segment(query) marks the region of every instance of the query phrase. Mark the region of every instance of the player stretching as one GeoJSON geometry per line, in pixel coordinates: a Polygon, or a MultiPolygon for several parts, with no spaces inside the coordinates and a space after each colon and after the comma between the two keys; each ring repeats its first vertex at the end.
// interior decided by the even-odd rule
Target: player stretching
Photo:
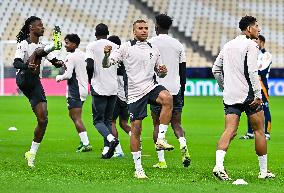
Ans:
{"type": "Polygon", "coordinates": [[[261,104],[261,88],[258,76],[257,56],[258,52],[258,45],[251,39],[257,39],[260,31],[256,18],[249,16],[245,16],[240,20],[239,24],[242,34],[225,44],[223,48],[220,52],[213,66],[212,71],[216,79],[221,90],[223,90],[223,95],[225,115],[225,129],[217,145],[216,158],[216,164],[213,170],[213,174],[221,180],[230,180],[230,179],[224,168],[224,161],[225,155],[231,141],[236,134],[240,118],[242,112],[245,112],[250,122],[255,134],[255,149],[258,156],[260,172],[258,176],[261,179],[274,177],[276,176],[267,170],[267,145],[264,133],[264,116],[261,104]]]}
{"type": "Polygon", "coordinates": [[[56,81],[59,82],[63,80],[67,80],[67,101],[69,112],[70,117],[73,121],[80,138],[80,144],[78,148],[77,147],[77,152],[87,152],[92,150],[92,146],[89,144],[89,140],[87,134],[87,132],[81,118],[83,104],[88,94],[88,78],[86,68],[85,53],[81,51],[78,47],[80,43],[80,39],[77,34],[68,34],[65,38],[65,45],[66,51],[70,53],[67,55],[65,60],[65,64],[67,68],[64,74],[56,76],[56,81]]]}
{"type": "Polygon", "coordinates": [[[112,46],[105,46],[105,55],[103,63],[103,67],[109,67],[118,64],[123,63],[127,77],[127,81],[125,82],[127,90],[126,91],[127,100],[131,123],[131,131],[130,144],[136,171],[134,177],[143,179],[147,177],[142,167],[141,160],[140,138],[142,127],[142,121],[147,115],[147,104],[158,104],[162,105],[162,108],[160,116],[160,121],[158,139],[156,144],[158,148],[163,149],[171,150],[174,148],[165,141],[165,136],[172,113],[172,97],[168,91],[163,86],[159,85],[155,82],[155,70],[160,77],[164,77],[167,72],[166,66],[161,64],[161,58],[158,49],[153,47],[150,43],[147,42],[148,34],[148,24],[143,20],[138,20],[134,22],[133,27],[134,40],[129,41],[121,45],[120,49],[115,49],[110,53],[112,46]]]}
{"type": "Polygon", "coordinates": [[[34,136],[31,147],[29,151],[25,153],[25,157],[27,160],[28,166],[34,167],[35,157],[40,144],[44,136],[48,122],[48,118],[47,103],[45,93],[42,86],[40,79],[40,71],[41,57],[47,55],[47,59],[56,67],[60,67],[64,65],[63,61],[57,60],[52,54],[46,55],[55,49],[60,49],[61,47],[60,37],[57,37],[58,34],[55,33],[54,44],[45,46],[39,42],[39,38],[43,35],[45,29],[42,22],[40,18],[32,16],[26,20],[24,25],[17,36],[17,40],[18,44],[13,65],[17,69],[19,69],[16,76],[16,82],[18,87],[29,100],[33,111],[37,119],[37,125],[34,131],[34,136]]]}
{"type": "MultiPolygon", "coordinates": [[[[164,78],[157,78],[157,82],[165,87],[170,93],[173,97],[173,109],[171,121],[171,125],[178,140],[180,144],[180,148],[182,155],[182,162],[185,168],[190,165],[190,157],[186,143],[185,135],[184,130],[181,126],[181,116],[183,105],[185,85],[186,83],[186,61],[185,52],[183,46],[177,39],[173,38],[168,35],[168,31],[172,24],[172,18],[164,14],[160,14],[156,16],[156,21],[155,28],[157,36],[150,39],[149,42],[158,48],[162,57],[162,61],[166,61],[166,66],[168,70],[167,76],[164,78]]],[[[159,122],[160,124],[159,117],[161,110],[161,106],[157,105],[151,105],[151,113],[153,121],[154,127],[153,137],[155,144],[158,136],[159,122]]],[[[158,156],[159,162],[152,166],[158,168],[166,168],[167,166],[164,156],[164,151],[156,147],[156,151],[158,156]]]]}
{"type": "Polygon", "coordinates": [[[112,131],[112,119],[114,107],[116,102],[118,85],[117,80],[117,66],[113,66],[108,69],[102,68],[102,63],[104,56],[104,47],[107,45],[111,45],[115,48],[119,46],[106,39],[109,34],[107,25],[101,23],[96,26],[96,30],[95,34],[97,41],[89,43],[86,49],[87,64],[87,68],[89,79],[91,79],[92,108],[93,116],[93,123],[96,128],[103,137],[104,139],[104,149],[102,153],[102,159],[109,159],[113,156],[115,149],[118,144],[118,139],[113,136],[112,131]]]}

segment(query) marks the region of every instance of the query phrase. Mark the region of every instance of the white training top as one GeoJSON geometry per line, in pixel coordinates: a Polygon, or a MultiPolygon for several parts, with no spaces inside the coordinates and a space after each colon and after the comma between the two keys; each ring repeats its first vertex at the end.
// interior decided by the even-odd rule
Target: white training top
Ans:
{"type": "Polygon", "coordinates": [[[123,76],[118,75],[118,91],[117,96],[118,96],[120,100],[126,102],[126,98],[124,85],[123,76]]]}
{"type": "Polygon", "coordinates": [[[158,69],[161,64],[162,66],[161,57],[158,49],[147,42],[142,42],[133,40],[122,44],[119,49],[113,50],[110,55],[109,60],[109,64],[114,65],[123,62],[125,69],[127,77],[127,91],[126,89],[127,103],[129,104],[137,101],[147,94],[157,86],[155,82],[155,73],[154,68],[157,67],[158,69]]]}
{"type": "Polygon", "coordinates": [[[106,39],[102,39],[95,41],[88,44],[86,48],[86,58],[90,58],[94,60],[94,72],[93,76],[91,80],[91,84],[94,91],[100,95],[109,96],[113,95],[117,95],[118,88],[117,75],[117,65],[112,66],[108,68],[104,68],[102,67],[102,63],[104,56],[104,48],[107,44],[108,45],[112,46],[113,51],[114,50],[118,48],[118,45],[117,45],[106,39]]]}
{"type": "Polygon", "coordinates": [[[62,75],[58,75],[57,78],[59,80],[68,80],[67,85],[67,93],[66,98],[80,99],[81,101],[85,101],[88,94],[88,77],[86,68],[85,53],[77,48],[74,53],[70,53],[66,56],[65,63],[65,64],[67,68],[64,74],[62,75]]]}
{"type": "MultiPolygon", "coordinates": [[[[32,54],[37,48],[44,48],[45,45],[40,42],[37,43],[37,44],[30,42],[26,41],[28,40],[24,40],[17,44],[16,54],[15,52],[15,58],[19,58],[22,59],[25,64],[27,62],[29,58],[32,54]]],[[[52,52],[47,55],[47,56],[42,58],[41,64],[43,64],[44,59],[53,60],[51,59],[56,58],[54,54],[52,52]]],[[[41,65],[40,68],[40,78],[42,74],[43,65],[41,65]]]]}
{"type": "Polygon", "coordinates": [[[269,68],[270,70],[270,66],[272,63],[272,56],[268,51],[264,50],[265,51],[260,50],[258,55],[258,59],[257,63],[260,71],[262,71],[269,68]]]}
{"type": "Polygon", "coordinates": [[[180,84],[179,67],[179,63],[186,62],[186,58],[184,48],[182,44],[176,39],[166,34],[158,34],[160,35],[154,37],[149,40],[149,42],[158,48],[161,55],[162,60],[166,66],[168,71],[166,77],[162,78],[157,77],[157,82],[161,85],[162,85],[173,95],[177,95],[180,89],[180,84]]]}
{"type": "MultiPolygon", "coordinates": [[[[248,38],[244,35],[241,35],[226,43],[216,59],[213,66],[213,74],[215,75],[218,70],[222,68],[223,69],[224,85],[224,89],[223,93],[224,103],[228,105],[241,104],[245,102],[248,98],[252,99],[256,97],[261,98],[261,89],[260,82],[258,76],[258,69],[257,60],[259,51],[258,46],[254,41],[248,38]]],[[[218,77],[215,76],[218,82],[218,77]]]]}

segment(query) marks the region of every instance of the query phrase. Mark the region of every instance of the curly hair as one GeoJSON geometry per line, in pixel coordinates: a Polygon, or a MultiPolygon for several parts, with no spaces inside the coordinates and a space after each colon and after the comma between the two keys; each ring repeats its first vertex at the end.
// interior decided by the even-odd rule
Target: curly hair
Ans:
{"type": "Polygon", "coordinates": [[[30,30],[29,32],[29,27],[34,21],[41,20],[40,18],[35,16],[32,16],[28,18],[25,22],[23,26],[17,36],[16,35],[17,41],[18,43],[28,38],[29,34],[30,30]]]}
{"type": "Polygon", "coordinates": [[[242,17],[239,23],[239,27],[241,30],[242,31],[246,30],[247,27],[251,25],[256,24],[254,23],[258,21],[257,20],[256,18],[252,16],[247,16],[247,15],[243,17],[242,17]]]}
{"type": "Polygon", "coordinates": [[[156,16],[155,15],[156,22],[161,28],[167,30],[171,27],[173,19],[167,15],[165,14],[160,14],[156,16]]]}

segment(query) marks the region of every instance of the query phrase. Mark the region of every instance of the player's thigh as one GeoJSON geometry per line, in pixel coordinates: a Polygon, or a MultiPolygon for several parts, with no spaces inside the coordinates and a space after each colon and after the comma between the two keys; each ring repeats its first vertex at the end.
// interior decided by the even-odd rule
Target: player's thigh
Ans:
{"type": "Polygon", "coordinates": [[[146,116],[147,118],[147,106],[149,98],[149,95],[145,95],[145,96],[138,100],[138,101],[128,104],[128,109],[129,113],[130,121],[133,122],[137,120],[143,120],[146,116]]]}
{"type": "Polygon", "coordinates": [[[167,92],[166,88],[160,85],[156,86],[149,94],[149,103],[152,104],[161,105],[168,101],[171,101],[172,103],[172,97],[168,91],[167,92]]]}
{"type": "Polygon", "coordinates": [[[108,100],[106,96],[94,95],[92,95],[92,106],[93,120],[96,125],[96,122],[100,121],[104,121],[105,117],[104,118],[107,104],[107,100],[108,100]]]}
{"type": "Polygon", "coordinates": [[[261,109],[261,111],[259,111],[250,115],[248,115],[248,118],[253,130],[255,131],[258,130],[262,130],[263,132],[264,128],[264,113],[261,109]]]}

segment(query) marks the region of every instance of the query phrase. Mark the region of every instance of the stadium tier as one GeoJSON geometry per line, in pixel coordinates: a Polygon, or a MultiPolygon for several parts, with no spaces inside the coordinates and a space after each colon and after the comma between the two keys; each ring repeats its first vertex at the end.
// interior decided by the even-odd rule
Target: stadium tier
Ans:
{"type": "Polygon", "coordinates": [[[257,18],[262,30],[261,34],[265,36],[267,40],[266,46],[273,56],[273,63],[272,68],[283,68],[284,64],[284,59],[283,55],[284,51],[284,30],[283,26],[284,22],[284,4],[283,0],[268,0],[264,1],[248,0],[234,0],[230,1],[210,0],[160,0],[140,0],[143,2],[155,12],[161,12],[166,13],[174,18],[174,22],[173,26],[177,27],[179,31],[183,32],[186,37],[188,37],[195,42],[206,51],[210,51],[212,56],[216,56],[223,45],[228,41],[240,33],[239,29],[236,27],[241,17],[245,15],[252,15],[257,18]]]}
{"type": "MultiPolygon", "coordinates": [[[[46,29],[45,36],[46,40],[50,40],[53,27],[58,24],[62,29],[63,37],[67,33],[77,33],[81,38],[82,42],[88,42],[94,40],[94,26],[101,22],[107,24],[110,30],[110,34],[114,34],[120,36],[122,40],[127,40],[132,38],[132,24],[134,20],[142,18],[148,20],[151,27],[151,36],[155,36],[154,27],[154,23],[150,16],[145,14],[145,9],[149,9],[154,13],[166,13],[174,18],[173,25],[177,32],[181,32],[184,38],[179,40],[186,46],[187,60],[187,67],[211,67],[213,61],[222,46],[226,42],[234,37],[239,33],[238,24],[239,19],[244,15],[248,14],[256,16],[262,28],[262,33],[267,39],[266,47],[273,54],[273,64],[272,68],[284,68],[284,30],[283,26],[284,12],[284,3],[280,0],[272,0],[256,2],[255,0],[224,1],[214,0],[149,0],[87,0],[83,2],[78,0],[53,0],[49,1],[31,0],[3,0],[0,5],[2,11],[0,19],[0,27],[1,40],[14,40],[22,25],[25,19],[31,15],[35,15],[42,18],[46,29]],[[195,46],[193,47],[186,44],[187,40],[192,42],[195,46]],[[138,3],[143,3],[144,7],[138,7],[134,5],[138,3]]],[[[3,59],[5,66],[11,66],[15,50],[15,44],[4,44],[3,59]]],[[[82,44],[83,48],[87,44],[82,44]]]]}

